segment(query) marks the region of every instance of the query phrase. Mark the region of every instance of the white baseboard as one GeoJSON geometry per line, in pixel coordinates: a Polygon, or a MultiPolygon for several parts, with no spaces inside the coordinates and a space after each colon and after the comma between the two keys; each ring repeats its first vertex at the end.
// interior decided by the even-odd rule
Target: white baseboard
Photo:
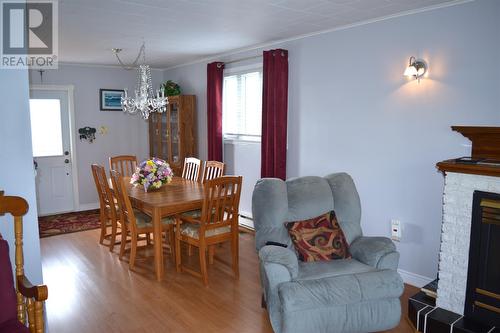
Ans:
{"type": "Polygon", "coordinates": [[[254,227],[253,221],[250,214],[248,212],[244,212],[240,211],[239,214],[239,223],[240,225],[252,230],[255,230],[254,227]]]}
{"type": "Polygon", "coordinates": [[[252,218],[252,213],[250,212],[243,211],[239,211],[239,215],[242,216],[246,217],[247,218],[252,219],[253,217],[252,218]]]}
{"type": "Polygon", "coordinates": [[[434,279],[410,272],[400,269],[398,269],[398,272],[401,276],[404,282],[404,283],[412,285],[416,287],[420,288],[429,283],[433,281],[434,279]]]}
{"type": "Polygon", "coordinates": [[[100,204],[98,203],[92,203],[88,204],[79,204],[78,208],[74,210],[77,211],[82,211],[98,209],[100,208],[100,204]]]}

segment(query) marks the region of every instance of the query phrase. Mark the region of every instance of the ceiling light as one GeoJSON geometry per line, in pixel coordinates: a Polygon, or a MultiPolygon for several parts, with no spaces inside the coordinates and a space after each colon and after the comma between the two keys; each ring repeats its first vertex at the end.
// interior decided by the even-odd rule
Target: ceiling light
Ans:
{"type": "Polygon", "coordinates": [[[149,65],[146,65],[145,48],[145,44],[143,43],[140,49],[139,53],[134,62],[130,65],[125,65],[117,55],[123,50],[118,48],[113,48],[112,51],[115,55],[118,61],[123,68],[128,70],[137,68],[138,72],[138,81],[134,97],[128,96],[128,92],[125,88],[125,95],[121,99],[121,105],[124,112],[132,114],[140,113],[144,119],[148,119],[151,112],[165,112],[168,99],[164,94],[164,90],[162,89],[156,91],[156,96],[154,96],[151,80],[151,73],[149,65]],[[137,67],[137,64],[142,54],[142,64],[137,67]]]}

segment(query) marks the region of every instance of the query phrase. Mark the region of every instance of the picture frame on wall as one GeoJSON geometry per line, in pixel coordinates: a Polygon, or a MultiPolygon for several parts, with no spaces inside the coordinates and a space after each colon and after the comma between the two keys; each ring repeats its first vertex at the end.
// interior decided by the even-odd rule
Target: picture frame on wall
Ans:
{"type": "Polygon", "coordinates": [[[102,111],[122,111],[121,100],[125,93],[125,91],[116,89],[99,89],[100,109],[102,111]]]}

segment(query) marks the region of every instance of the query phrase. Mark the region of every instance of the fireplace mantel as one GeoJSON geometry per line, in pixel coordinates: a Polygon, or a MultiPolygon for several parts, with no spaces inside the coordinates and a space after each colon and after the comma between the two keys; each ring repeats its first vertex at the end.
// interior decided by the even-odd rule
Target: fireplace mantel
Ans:
{"type": "Polygon", "coordinates": [[[499,163],[478,164],[474,164],[458,162],[455,159],[447,160],[437,163],[437,168],[443,172],[451,172],[471,174],[500,177],[500,127],[465,126],[452,126],[451,129],[460,133],[471,140],[472,146],[471,157],[474,159],[487,159],[490,161],[499,161],[499,163]]]}
{"type": "Polygon", "coordinates": [[[440,171],[445,172],[451,172],[460,173],[481,175],[488,176],[500,177],[500,166],[483,165],[473,164],[459,163],[452,159],[451,160],[447,160],[437,163],[437,167],[440,171]]]}

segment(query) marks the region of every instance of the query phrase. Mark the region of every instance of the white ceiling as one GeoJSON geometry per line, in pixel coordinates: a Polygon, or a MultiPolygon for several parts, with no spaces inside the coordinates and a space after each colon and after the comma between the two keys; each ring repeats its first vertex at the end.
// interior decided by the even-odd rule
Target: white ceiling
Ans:
{"type": "Polygon", "coordinates": [[[59,58],[60,62],[115,65],[116,61],[110,49],[114,47],[123,49],[121,55],[124,60],[131,61],[135,58],[143,39],[146,43],[147,61],[153,67],[164,68],[205,58],[215,55],[274,41],[307,34],[450,2],[450,0],[59,0],[59,58]]]}

